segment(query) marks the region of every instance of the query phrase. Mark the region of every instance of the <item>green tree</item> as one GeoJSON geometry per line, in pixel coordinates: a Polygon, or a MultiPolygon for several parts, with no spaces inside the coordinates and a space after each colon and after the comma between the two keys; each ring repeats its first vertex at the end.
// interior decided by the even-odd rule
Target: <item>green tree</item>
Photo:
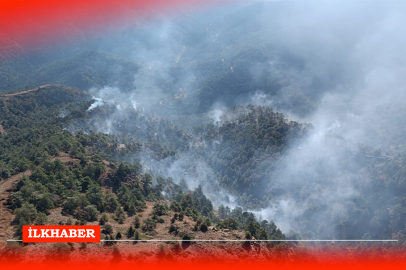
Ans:
{"type": "Polygon", "coordinates": [[[63,210],[65,213],[73,215],[75,210],[78,206],[78,202],[76,197],[68,197],[63,204],[63,210]]]}
{"type": "Polygon", "coordinates": [[[38,213],[35,224],[38,225],[46,225],[46,224],[48,220],[47,215],[44,213],[38,213]]]}
{"type": "Polygon", "coordinates": [[[160,216],[168,214],[169,210],[168,206],[164,204],[156,203],[153,208],[152,214],[155,215],[160,216]]]}
{"type": "Polygon", "coordinates": [[[98,211],[102,212],[103,210],[104,212],[104,197],[101,191],[101,190],[100,186],[96,185],[92,185],[87,189],[86,193],[86,197],[90,203],[96,206],[98,211]]]}
{"type": "Polygon", "coordinates": [[[139,216],[135,216],[134,225],[136,229],[140,228],[140,224],[141,225],[139,216]]]}
{"type": "Polygon", "coordinates": [[[134,240],[140,240],[140,232],[139,234],[138,230],[135,230],[134,236],[134,240]]]}
{"type": "Polygon", "coordinates": [[[54,207],[54,205],[52,201],[49,197],[48,194],[44,194],[44,195],[40,197],[37,201],[36,207],[38,211],[46,213],[48,213],[48,211],[54,207]]]}
{"type": "Polygon", "coordinates": [[[99,221],[99,225],[104,225],[107,221],[108,223],[108,217],[106,213],[103,213],[100,218],[99,221]]]}
{"type": "Polygon", "coordinates": [[[30,225],[33,223],[26,221],[28,220],[24,220],[26,219],[22,217],[20,218],[19,218],[16,230],[16,235],[20,237],[22,237],[22,227],[25,225],[30,225]]]}
{"type": "Polygon", "coordinates": [[[230,217],[231,218],[227,218],[220,222],[218,225],[220,228],[225,229],[236,230],[238,228],[238,224],[236,220],[235,219],[230,217]]]}
{"type": "Polygon", "coordinates": [[[85,207],[85,217],[84,217],[87,221],[92,222],[92,221],[96,221],[99,214],[100,214],[95,205],[89,205],[85,207]]]}
{"type": "Polygon", "coordinates": [[[130,226],[127,232],[127,238],[129,239],[133,237],[135,232],[134,228],[131,226],[130,226]]]}
{"type": "Polygon", "coordinates": [[[152,176],[150,174],[146,173],[143,178],[142,181],[144,190],[147,195],[150,194],[152,185],[152,176]]]}
{"type": "Polygon", "coordinates": [[[109,224],[105,224],[103,227],[102,233],[108,235],[113,233],[113,227],[109,224]]]}
{"type": "Polygon", "coordinates": [[[148,218],[144,220],[144,224],[143,229],[145,231],[153,231],[156,226],[156,224],[154,220],[150,218],[148,218]]]}
{"type": "Polygon", "coordinates": [[[205,232],[209,231],[208,230],[208,226],[204,223],[200,225],[200,231],[205,232]]]}
{"type": "Polygon", "coordinates": [[[105,210],[108,212],[112,213],[116,210],[119,205],[119,203],[114,195],[110,193],[108,193],[105,198],[106,201],[105,206],[105,210]]]}
{"type": "Polygon", "coordinates": [[[127,212],[127,213],[129,216],[133,216],[136,212],[137,211],[134,205],[135,204],[131,204],[127,212]]]}
{"type": "Polygon", "coordinates": [[[125,213],[123,209],[122,210],[121,206],[117,206],[117,207],[114,213],[117,220],[121,219],[119,218],[124,218],[125,213]]]}
{"type": "Polygon", "coordinates": [[[21,208],[16,209],[15,212],[15,216],[14,223],[18,224],[20,223],[20,219],[24,218],[24,221],[28,223],[27,225],[33,223],[37,216],[37,211],[33,204],[25,203],[24,203],[21,208]]]}

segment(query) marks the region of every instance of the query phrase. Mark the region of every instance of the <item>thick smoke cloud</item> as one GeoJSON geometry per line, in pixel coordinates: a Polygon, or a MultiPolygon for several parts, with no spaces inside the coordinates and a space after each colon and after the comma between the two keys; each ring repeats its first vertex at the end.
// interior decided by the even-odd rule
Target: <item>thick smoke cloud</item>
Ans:
{"type": "MultiPolygon", "coordinates": [[[[405,54],[406,3],[397,1],[268,1],[225,7],[198,14],[184,14],[178,17],[165,18],[154,24],[127,31],[114,42],[106,41],[99,44],[100,49],[112,51],[139,63],[142,67],[134,75],[131,89],[122,89],[112,86],[90,90],[96,99],[89,110],[108,104],[117,106],[117,110],[105,123],[103,132],[111,133],[112,122],[118,122],[125,114],[124,107],[139,110],[140,107],[164,117],[170,115],[189,115],[203,101],[200,90],[207,84],[204,80],[211,71],[201,71],[207,66],[211,68],[214,63],[219,63],[213,73],[232,74],[244,65],[247,91],[242,94],[226,93],[220,84],[216,90],[217,96],[211,98],[201,122],[221,125],[223,121],[233,121],[238,116],[226,114],[225,106],[236,104],[253,104],[270,107],[286,114],[289,119],[313,124],[314,128],[304,139],[291,145],[290,150],[280,159],[265,188],[274,195],[267,208],[257,211],[261,217],[272,220],[286,232],[294,230],[304,233],[304,229],[313,228],[313,237],[324,238],[344,237],[334,224],[347,218],[348,202],[362,196],[359,185],[360,179],[366,187],[371,179],[358,160],[360,144],[388,152],[388,158],[404,151],[406,130],[404,101],[406,97],[405,54]],[[261,57],[250,57],[244,63],[247,53],[261,50],[261,57]],[[277,85],[277,91],[270,89],[269,85],[277,85]],[[304,225],[300,222],[310,219],[310,224],[304,225]]],[[[182,153],[161,162],[149,161],[148,165],[179,181],[185,177],[192,189],[202,183],[205,193],[217,204],[236,205],[237,199],[233,197],[227,201],[227,191],[220,188],[211,168],[205,162],[191,163],[197,159],[191,153],[182,153]],[[194,167],[194,171],[188,173],[186,167],[194,167]]]]}
{"type": "MultiPolygon", "coordinates": [[[[321,208],[311,215],[311,225],[319,238],[336,236],[343,237],[334,225],[346,218],[349,201],[369,194],[360,194],[360,188],[356,185],[361,177],[366,185],[371,184],[369,177],[358,165],[357,153],[361,144],[388,152],[389,157],[398,153],[404,149],[404,131],[402,123],[404,118],[403,101],[406,97],[404,70],[406,39],[401,34],[405,29],[405,3],[376,1],[343,1],[313,2],[305,1],[292,3],[291,10],[287,12],[288,16],[279,21],[280,25],[291,30],[289,40],[285,40],[280,45],[285,47],[303,65],[293,65],[288,69],[288,73],[298,86],[315,100],[317,109],[311,114],[301,120],[314,124],[314,130],[280,161],[278,172],[270,177],[271,186],[282,186],[282,195],[271,202],[269,208],[261,211],[261,216],[274,220],[286,232],[292,229],[303,232],[304,225],[300,223],[316,207],[321,208]],[[302,198],[292,194],[303,194],[302,198]]],[[[271,99],[261,92],[251,98],[256,103],[271,106],[279,101],[278,97],[271,99]]],[[[291,115],[293,119],[302,119],[299,115],[291,115]]]]}

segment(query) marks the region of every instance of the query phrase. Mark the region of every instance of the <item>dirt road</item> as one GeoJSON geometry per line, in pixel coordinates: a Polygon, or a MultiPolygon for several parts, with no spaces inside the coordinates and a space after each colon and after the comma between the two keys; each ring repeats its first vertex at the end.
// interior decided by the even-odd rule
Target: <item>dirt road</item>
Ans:
{"type": "Polygon", "coordinates": [[[5,204],[9,195],[11,194],[13,185],[24,175],[29,176],[33,173],[29,170],[18,174],[17,174],[7,179],[0,181],[0,250],[7,244],[6,240],[10,238],[10,240],[13,233],[12,231],[12,227],[10,224],[13,219],[13,215],[12,210],[8,209],[5,204]]]}
{"type": "MultiPolygon", "coordinates": [[[[13,227],[11,223],[14,218],[14,215],[11,209],[10,209],[5,205],[9,196],[13,191],[12,189],[14,184],[18,182],[19,179],[25,175],[30,176],[32,175],[32,171],[28,170],[27,171],[14,175],[4,180],[0,180],[0,251],[7,243],[7,239],[13,239],[13,227]]],[[[64,163],[74,162],[78,163],[80,160],[69,157],[66,153],[60,153],[60,156],[51,158],[51,161],[58,159],[64,163]]]]}
{"type": "Polygon", "coordinates": [[[0,94],[0,97],[10,97],[19,95],[35,91],[51,86],[51,84],[45,84],[47,85],[43,85],[30,89],[15,93],[9,94],[0,94]]]}

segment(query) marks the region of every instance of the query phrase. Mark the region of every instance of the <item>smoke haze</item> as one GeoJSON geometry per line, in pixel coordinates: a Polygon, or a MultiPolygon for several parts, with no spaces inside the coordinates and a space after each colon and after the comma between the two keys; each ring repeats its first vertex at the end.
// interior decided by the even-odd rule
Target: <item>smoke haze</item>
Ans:
{"type": "MultiPolygon", "coordinates": [[[[146,150],[143,154],[146,168],[157,170],[178,182],[184,178],[192,189],[202,184],[205,193],[216,206],[222,204],[234,207],[242,204],[241,195],[221,184],[218,172],[204,156],[217,156],[216,147],[223,143],[220,137],[213,141],[208,140],[206,124],[218,131],[227,123],[239,124],[242,117],[253,113],[246,107],[239,113],[227,109],[232,106],[252,104],[271,108],[284,114],[286,119],[313,125],[306,134],[286,144],[280,158],[258,188],[267,193],[266,200],[260,209],[251,209],[263,218],[275,221],[285,234],[293,229],[306,237],[323,238],[359,237],[360,233],[352,235],[345,228],[349,224],[371,223],[367,218],[360,217],[354,221],[353,211],[358,202],[375,195],[369,187],[374,185],[365,155],[377,150],[376,158],[391,160],[405,151],[406,117],[404,101],[406,97],[405,85],[406,43],[406,3],[398,1],[285,1],[231,2],[199,11],[189,10],[140,25],[125,25],[107,38],[98,37],[87,44],[87,48],[109,51],[129,60],[137,66],[130,74],[120,65],[111,67],[109,81],[89,89],[95,100],[88,109],[88,123],[99,132],[114,134],[126,133],[143,142],[168,143],[175,153],[160,159],[154,158],[146,150]],[[165,120],[179,127],[184,148],[173,150],[176,144],[164,130],[165,120]],[[99,108],[108,108],[105,118],[95,117],[99,108]]],[[[252,155],[263,155],[263,148],[252,155]]],[[[388,190],[387,197],[393,196],[388,190]]]]}

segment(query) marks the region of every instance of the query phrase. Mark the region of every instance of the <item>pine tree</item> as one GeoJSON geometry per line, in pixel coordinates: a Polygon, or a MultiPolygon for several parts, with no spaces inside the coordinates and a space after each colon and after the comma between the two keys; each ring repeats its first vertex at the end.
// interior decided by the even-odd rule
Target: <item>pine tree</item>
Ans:
{"type": "Polygon", "coordinates": [[[140,228],[141,223],[140,222],[139,216],[135,216],[135,218],[134,225],[136,229],[140,228]]]}
{"type": "Polygon", "coordinates": [[[117,206],[116,210],[115,211],[115,216],[118,221],[120,217],[124,216],[124,210],[120,207],[122,206],[117,206]]]}
{"type": "Polygon", "coordinates": [[[150,218],[148,218],[144,220],[144,224],[143,229],[145,231],[153,231],[153,230],[156,226],[156,222],[152,219],[150,218]]]}
{"type": "Polygon", "coordinates": [[[136,209],[134,205],[132,204],[131,204],[127,212],[128,215],[131,216],[135,214],[136,213],[136,209]]]}
{"type": "Polygon", "coordinates": [[[129,239],[134,236],[134,232],[135,232],[133,227],[131,226],[130,226],[127,232],[127,238],[129,239]]]}
{"type": "Polygon", "coordinates": [[[226,214],[225,207],[222,205],[220,205],[218,209],[218,212],[221,219],[225,219],[227,217],[226,214]]]}
{"type": "Polygon", "coordinates": [[[39,213],[37,216],[35,224],[38,225],[45,225],[47,222],[47,217],[45,213],[39,213]]]}
{"type": "Polygon", "coordinates": [[[134,243],[138,243],[138,240],[140,240],[140,234],[137,229],[136,231],[135,229],[134,237],[134,241],[135,239],[134,243]]]}

